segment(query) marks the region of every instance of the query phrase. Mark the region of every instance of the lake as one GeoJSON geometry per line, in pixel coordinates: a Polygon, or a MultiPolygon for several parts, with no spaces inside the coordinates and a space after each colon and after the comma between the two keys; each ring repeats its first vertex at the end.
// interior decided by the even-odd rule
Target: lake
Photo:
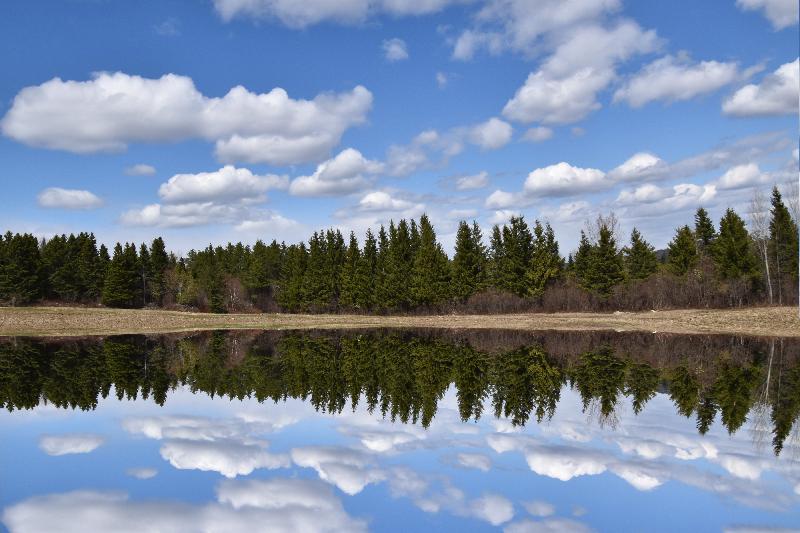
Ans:
{"type": "Polygon", "coordinates": [[[604,332],[414,331],[381,330],[336,332],[246,331],[71,339],[0,338],[0,504],[3,526],[11,531],[496,531],[516,532],[607,531],[783,531],[800,529],[800,344],[799,340],[604,332]]]}

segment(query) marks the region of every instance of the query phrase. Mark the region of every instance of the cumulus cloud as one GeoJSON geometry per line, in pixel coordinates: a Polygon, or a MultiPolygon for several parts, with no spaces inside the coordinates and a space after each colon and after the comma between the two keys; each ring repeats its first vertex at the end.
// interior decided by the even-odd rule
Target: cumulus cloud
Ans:
{"type": "Polygon", "coordinates": [[[262,176],[255,175],[248,169],[227,165],[215,172],[203,172],[195,174],[176,174],[160,186],[158,193],[164,202],[174,204],[201,202],[213,202],[222,203],[234,201],[245,201],[260,202],[266,199],[265,193],[271,189],[284,189],[288,187],[289,181],[287,176],[268,175],[262,176]]]}
{"type": "Polygon", "coordinates": [[[534,170],[527,177],[524,184],[524,193],[533,196],[559,196],[599,190],[607,187],[606,173],[597,169],[576,167],[564,162],[534,170]]]}
{"type": "Polygon", "coordinates": [[[456,178],[456,190],[468,190],[479,189],[487,186],[489,183],[488,173],[486,171],[482,171],[477,174],[462,176],[456,178]]]}
{"type": "Polygon", "coordinates": [[[347,148],[334,157],[318,165],[314,173],[307,176],[301,176],[293,180],[289,188],[290,193],[297,196],[327,196],[347,194],[364,189],[370,184],[369,177],[383,171],[384,165],[378,162],[366,159],[358,150],[347,148]]]}
{"type": "Polygon", "coordinates": [[[733,167],[726,171],[723,175],[717,182],[718,189],[737,189],[765,182],[766,177],[761,171],[758,165],[753,163],[748,164],[740,165],[733,167]]]}
{"type": "Polygon", "coordinates": [[[438,71],[435,76],[436,83],[439,89],[444,89],[447,85],[449,81],[448,75],[444,72],[438,71]]]}
{"type": "Polygon", "coordinates": [[[58,456],[72,454],[84,454],[92,452],[105,442],[105,438],[99,435],[93,434],[66,434],[64,435],[46,435],[41,437],[39,441],[39,448],[47,454],[53,456],[58,456]]]}
{"type": "Polygon", "coordinates": [[[214,6],[217,12],[225,22],[238,17],[260,20],[274,19],[291,28],[299,29],[325,22],[352,25],[365,22],[373,15],[385,14],[397,17],[429,14],[439,12],[451,4],[463,2],[465,0],[428,0],[420,1],[398,0],[340,0],[333,2],[326,0],[307,0],[303,2],[297,2],[274,0],[214,0],[214,6]]]}
{"type": "Polygon", "coordinates": [[[472,515],[489,523],[494,526],[498,526],[512,519],[514,515],[513,504],[506,498],[496,494],[486,494],[481,497],[473,500],[468,504],[472,515]]]}
{"type": "Polygon", "coordinates": [[[228,478],[232,478],[241,475],[247,475],[260,468],[269,469],[285,468],[289,466],[289,461],[286,455],[268,453],[264,447],[264,443],[245,442],[232,440],[197,441],[193,440],[170,440],[162,445],[160,451],[161,456],[177,469],[184,470],[214,471],[228,478]]]}
{"type": "Polygon", "coordinates": [[[144,164],[137,164],[127,167],[126,167],[124,171],[126,175],[133,176],[150,176],[156,174],[156,169],[152,165],[144,164]]]}
{"type": "Polygon", "coordinates": [[[404,40],[397,38],[391,38],[393,39],[384,40],[382,44],[382,50],[387,61],[393,62],[405,60],[409,58],[408,50],[406,42],[404,40]]]}
{"type": "Polygon", "coordinates": [[[772,116],[798,113],[798,104],[800,81],[800,58],[792,62],[781,65],[775,72],[764,77],[760,84],[748,84],[738,90],[723,102],[722,109],[725,114],[739,117],[772,116]]]}
{"type": "Polygon", "coordinates": [[[12,531],[61,531],[65,533],[95,531],[222,531],[230,533],[241,533],[262,530],[281,532],[307,531],[312,532],[367,531],[366,523],[349,516],[331,490],[319,481],[296,479],[272,479],[268,480],[225,481],[217,487],[217,501],[199,505],[165,501],[131,501],[126,493],[81,491],[32,497],[8,507],[3,511],[3,522],[12,531]]]}
{"type": "Polygon", "coordinates": [[[598,93],[609,85],[616,77],[615,66],[619,61],[623,61],[634,55],[652,51],[660,44],[655,32],[643,30],[632,21],[623,21],[611,29],[595,26],[581,27],[572,32],[555,50],[538,71],[530,73],[524,84],[506,104],[502,115],[508,119],[524,123],[539,122],[548,125],[557,125],[577,122],[593,111],[601,107],[597,99],[598,93]]]}
{"type": "Polygon", "coordinates": [[[495,117],[484,122],[471,127],[468,134],[468,138],[471,143],[479,146],[484,149],[491,150],[499,148],[507,144],[511,139],[513,130],[510,124],[495,117]]]}
{"type": "Polygon", "coordinates": [[[553,137],[553,131],[551,128],[543,127],[534,127],[528,129],[523,136],[522,139],[526,141],[533,142],[542,142],[549,139],[553,137]]]}
{"type": "Polygon", "coordinates": [[[114,73],[100,72],[87,81],[64,81],[57,77],[40,85],[23,88],[15,97],[11,107],[0,123],[0,128],[5,136],[32,146],[82,153],[122,151],[132,142],[163,142],[199,138],[215,141],[217,158],[226,162],[268,163],[276,165],[297,164],[322,159],[338,143],[345,130],[364,121],[372,103],[372,94],[361,85],[340,94],[323,93],[310,100],[296,100],[289,97],[284,89],[276,88],[267,93],[253,93],[241,86],[233,87],[224,97],[207,97],[197,90],[191,78],[172,74],[153,79],[118,72],[114,73]]]}
{"type": "Polygon", "coordinates": [[[90,191],[86,190],[67,189],[56,187],[50,187],[40,192],[37,196],[37,201],[39,206],[47,208],[56,208],[74,210],[86,210],[98,208],[104,204],[103,200],[90,191]]]}
{"type": "Polygon", "coordinates": [[[491,469],[492,463],[490,458],[484,454],[468,453],[459,453],[456,457],[458,464],[467,468],[472,468],[487,472],[491,469]]]}
{"type": "Polygon", "coordinates": [[[524,202],[521,194],[504,191],[498,189],[491,193],[487,198],[485,202],[486,207],[492,209],[504,209],[509,207],[518,206],[524,202]]]}
{"type": "Polygon", "coordinates": [[[392,197],[389,193],[382,191],[375,191],[366,194],[359,200],[358,205],[359,209],[363,211],[399,211],[411,208],[413,205],[411,202],[397,198],[392,197]]]}
{"type": "Polygon", "coordinates": [[[800,9],[796,0],[737,0],[736,5],[741,9],[747,11],[763,11],[768,20],[772,23],[773,27],[777,30],[783,29],[798,24],[800,9]]]}
{"type": "Polygon", "coordinates": [[[538,517],[547,517],[555,514],[555,507],[551,504],[547,502],[535,500],[530,502],[522,503],[527,512],[532,515],[538,517]]]}
{"type": "Polygon", "coordinates": [[[543,37],[562,34],[577,26],[592,22],[607,14],[619,10],[620,0],[580,0],[569,2],[558,0],[542,0],[534,3],[526,0],[489,0],[477,14],[475,27],[463,31],[454,42],[453,58],[460,60],[469,60],[480,50],[485,49],[494,55],[508,49],[530,55],[543,37]]]}
{"type": "Polygon", "coordinates": [[[624,85],[614,93],[614,102],[624,101],[634,108],[641,107],[648,103],[659,100],[670,102],[687,100],[716,91],[736,80],[738,76],[738,68],[736,63],[712,61],[692,62],[688,57],[668,55],[651,63],[627,80],[624,85]]]}
{"type": "Polygon", "coordinates": [[[636,181],[654,179],[659,179],[665,176],[667,172],[667,164],[657,156],[651,153],[645,152],[641,152],[635,154],[616,168],[609,172],[609,177],[618,181],[636,181]]]}
{"type": "Polygon", "coordinates": [[[371,467],[371,459],[367,454],[352,449],[340,447],[330,447],[312,446],[303,448],[296,448],[291,450],[292,461],[300,467],[313,468],[322,480],[334,485],[347,494],[352,495],[360,493],[368,484],[384,480],[386,475],[379,470],[371,467]]]}

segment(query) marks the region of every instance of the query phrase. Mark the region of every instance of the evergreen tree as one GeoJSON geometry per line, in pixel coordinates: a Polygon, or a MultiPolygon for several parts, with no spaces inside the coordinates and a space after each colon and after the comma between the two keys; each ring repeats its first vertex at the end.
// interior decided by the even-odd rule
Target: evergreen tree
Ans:
{"type": "Polygon", "coordinates": [[[332,286],[328,276],[332,275],[328,255],[328,243],[323,232],[315,232],[309,240],[307,265],[303,285],[303,299],[306,304],[317,310],[327,309],[333,297],[332,286]]]}
{"type": "Polygon", "coordinates": [[[593,247],[591,243],[583,230],[581,230],[580,237],[579,246],[572,261],[573,262],[572,269],[576,277],[583,286],[586,286],[593,247]]]}
{"type": "Polygon", "coordinates": [[[712,245],[716,238],[716,231],[713,223],[704,208],[699,207],[695,215],[695,224],[694,235],[701,250],[705,250],[712,245]]]}
{"type": "Polygon", "coordinates": [[[117,243],[114,249],[114,253],[107,271],[103,289],[102,300],[103,304],[110,307],[132,308],[136,306],[138,299],[139,285],[140,281],[138,265],[138,259],[135,246],[131,244],[122,245],[117,243]]]}
{"type": "Polygon", "coordinates": [[[408,223],[405,219],[401,219],[396,228],[392,222],[389,228],[389,252],[386,264],[386,298],[385,305],[390,309],[407,309],[411,302],[411,295],[409,274],[413,268],[412,239],[408,223]]]}
{"type": "Polygon", "coordinates": [[[346,252],[344,264],[341,273],[341,291],[339,301],[340,306],[348,309],[356,307],[358,296],[358,290],[357,286],[358,280],[357,272],[361,257],[357,239],[354,233],[351,232],[346,252]]]}
{"type": "Polygon", "coordinates": [[[689,226],[684,226],[677,229],[675,236],[668,246],[668,255],[667,260],[669,269],[675,274],[680,276],[684,275],[696,265],[699,257],[695,237],[689,226]]]}
{"type": "Polygon", "coordinates": [[[784,203],[778,188],[774,186],[771,201],[771,218],[769,228],[769,239],[768,244],[769,256],[775,267],[775,278],[777,282],[779,298],[779,302],[783,302],[783,286],[785,281],[790,280],[798,281],[798,228],[784,203]]]}
{"type": "MultiPolygon", "coordinates": [[[[383,225],[381,225],[378,235],[376,264],[374,285],[376,298],[375,304],[377,309],[386,309],[392,289],[389,286],[389,277],[388,275],[390,250],[389,237],[387,232],[383,225]]],[[[390,224],[391,229],[394,224],[390,224]]]]}
{"type": "Polygon", "coordinates": [[[721,220],[719,234],[712,248],[713,256],[719,275],[724,279],[733,279],[756,276],[758,271],[758,260],[754,253],[752,243],[743,219],[733,210],[729,208],[721,220]]]}
{"type": "Polygon", "coordinates": [[[448,259],[440,244],[436,241],[436,234],[427,216],[423,214],[420,219],[419,232],[419,242],[416,246],[416,251],[411,272],[411,289],[412,304],[418,306],[428,306],[445,301],[449,295],[449,268],[448,259]]]}
{"type": "Polygon", "coordinates": [[[482,242],[482,234],[477,222],[473,222],[472,228],[464,221],[460,221],[456,236],[455,252],[452,263],[451,290],[454,297],[463,301],[482,288],[486,284],[487,271],[487,264],[486,249],[482,242]]]}
{"type": "Polygon", "coordinates": [[[138,261],[140,280],[140,288],[139,293],[141,296],[141,303],[146,306],[150,302],[151,282],[151,261],[149,249],[144,243],[142,243],[139,252],[139,263],[138,261]]]}
{"type": "Polygon", "coordinates": [[[12,234],[8,232],[4,237],[0,237],[0,289],[0,299],[12,306],[29,303],[37,299],[41,295],[40,262],[39,242],[32,234],[12,234]]]}
{"type": "Polygon", "coordinates": [[[631,239],[630,246],[623,249],[626,271],[629,278],[634,279],[645,279],[657,271],[658,263],[654,248],[643,238],[638,230],[634,228],[631,234],[631,239]]]}
{"type": "Polygon", "coordinates": [[[363,253],[360,255],[356,269],[354,288],[355,295],[354,302],[354,306],[361,310],[371,310],[375,305],[376,299],[375,289],[379,282],[378,275],[378,255],[377,242],[371,230],[367,229],[363,253]]]}
{"type": "Polygon", "coordinates": [[[587,288],[603,296],[609,296],[612,292],[614,287],[624,279],[623,261],[617,246],[612,226],[601,220],[599,227],[597,244],[592,246],[585,281],[587,288]]]}
{"type": "Polygon", "coordinates": [[[538,299],[543,295],[547,285],[561,275],[564,265],[553,230],[548,223],[544,228],[537,219],[534,224],[533,241],[531,260],[526,275],[528,295],[538,299]]]}
{"type": "Polygon", "coordinates": [[[281,275],[281,283],[278,295],[278,302],[285,311],[296,312],[305,310],[306,306],[304,299],[304,293],[303,286],[307,264],[307,253],[304,242],[297,245],[292,245],[287,247],[281,275]]]}
{"type": "Polygon", "coordinates": [[[166,289],[165,274],[169,264],[169,259],[164,241],[161,237],[157,237],[152,241],[149,253],[149,264],[150,286],[149,297],[152,302],[159,306],[163,305],[166,289]]]}
{"type": "Polygon", "coordinates": [[[532,259],[533,247],[533,237],[528,226],[523,217],[512,216],[507,224],[499,231],[500,237],[499,241],[495,241],[495,235],[493,234],[492,246],[498,248],[495,261],[495,276],[494,283],[496,287],[522,297],[528,294],[526,274],[532,259]]]}

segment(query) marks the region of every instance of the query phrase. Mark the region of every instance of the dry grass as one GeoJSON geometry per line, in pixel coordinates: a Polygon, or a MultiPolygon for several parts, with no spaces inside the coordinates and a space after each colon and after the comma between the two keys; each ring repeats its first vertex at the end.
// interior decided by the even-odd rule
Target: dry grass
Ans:
{"type": "Polygon", "coordinates": [[[645,331],[692,334],[701,333],[800,337],[800,323],[796,308],[780,307],[719,310],[677,310],[641,313],[567,313],[543,314],[408,316],[328,315],[258,314],[213,314],[155,310],[127,310],[94,308],[27,307],[23,308],[0,308],[0,336],[74,336],[137,333],[161,333],[200,330],[227,329],[333,329],[356,328],[458,328],[540,330],[598,330],[645,331]]]}

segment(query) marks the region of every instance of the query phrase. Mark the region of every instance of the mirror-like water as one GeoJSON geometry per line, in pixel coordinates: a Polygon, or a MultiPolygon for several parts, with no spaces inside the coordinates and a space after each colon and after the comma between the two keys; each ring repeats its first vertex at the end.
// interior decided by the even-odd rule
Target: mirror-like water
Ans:
{"type": "Polygon", "coordinates": [[[800,469],[796,420],[800,411],[800,343],[794,340],[608,333],[433,332],[382,332],[225,332],[57,341],[19,338],[0,340],[0,459],[2,523],[11,531],[396,531],[426,530],[585,531],[742,531],[800,528],[800,469]]]}

